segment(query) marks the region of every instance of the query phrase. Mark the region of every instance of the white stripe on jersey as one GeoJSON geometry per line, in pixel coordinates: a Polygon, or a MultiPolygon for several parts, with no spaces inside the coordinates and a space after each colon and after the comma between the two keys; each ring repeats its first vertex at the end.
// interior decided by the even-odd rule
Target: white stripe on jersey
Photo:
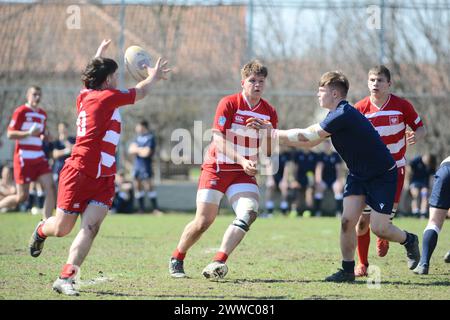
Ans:
{"type": "Polygon", "coordinates": [[[265,120],[270,120],[270,116],[258,113],[252,111],[242,110],[238,109],[236,113],[237,114],[243,115],[250,116],[265,120]]]}
{"type": "Polygon", "coordinates": [[[392,155],[393,154],[398,153],[404,146],[405,148],[405,140],[403,139],[402,138],[399,142],[391,144],[386,145],[392,155]]]}
{"type": "Polygon", "coordinates": [[[108,154],[104,152],[101,152],[101,164],[107,167],[111,167],[115,162],[115,157],[108,154]]]}
{"type": "Polygon", "coordinates": [[[256,184],[246,183],[236,183],[238,184],[234,184],[230,185],[226,191],[226,195],[228,199],[230,199],[235,195],[238,193],[245,192],[251,192],[255,193],[259,195],[259,190],[257,185],[256,184]]]}
{"type": "Polygon", "coordinates": [[[117,146],[118,143],[120,139],[120,134],[112,130],[108,130],[105,135],[103,139],[103,141],[105,141],[110,143],[116,146],[117,146]]]}
{"type": "Polygon", "coordinates": [[[378,126],[374,127],[377,131],[381,137],[386,136],[394,135],[400,132],[406,128],[404,123],[403,122],[401,123],[396,125],[384,126],[378,126]]]}
{"type": "Polygon", "coordinates": [[[112,120],[114,120],[120,123],[121,123],[121,116],[119,110],[119,108],[116,108],[111,119],[112,120]]]}
{"type": "Polygon", "coordinates": [[[368,119],[376,117],[384,116],[397,115],[401,115],[403,114],[399,111],[395,110],[382,111],[381,109],[381,111],[377,111],[373,113],[371,113],[365,114],[366,118],[368,119]]]}
{"type": "Polygon", "coordinates": [[[36,159],[42,157],[46,156],[45,155],[43,151],[38,151],[24,150],[20,149],[22,150],[19,150],[19,156],[24,159],[36,159]]]}
{"type": "Polygon", "coordinates": [[[401,160],[396,161],[397,167],[400,168],[406,165],[406,160],[404,156],[401,160]]]}
{"type": "Polygon", "coordinates": [[[255,129],[247,128],[248,127],[240,128],[235,127],[241,125],[236,125],[232,124],[232,127],[229,129],[231,133],[232,133],[238,136],[238,140],[241,136],[243,139],[248,138],[258,139],[258,133],[255,129]]]}
{"type": "Polygon", "coordinates": [[[26,115],[24,116],[29,117],[36,117],[41,119],[44,120],[46,119],[46,116],[42,114],[35,112],[28,112],[24,114],[26,115]]]}
{"type": "Polygon", "coordinates": [[[421,118],[419,116],[415,119],[414,123],[417,125],[421,120],[421,118]]]}
{"type": "Polygon", "coordinates": [[[39,128],[42,133],[43,129],[43,124],[36,122],[31,122],[27,121],[23,123],[20,130],[22,131],[26,131],[30,129],[35,123],[38,128],[39,128]]]}
{"type": "Polygon", "coordinates": [[[217,154],[217,161],[221,164],[235,164],[236,162],[232,160],[222,153],[218,151],[217,154]]]}
{"type": "Polygon", "coordinates": [[[18,141],[19,145],[23,146],[26,145],[38,146],[42,146],[42,140],[38,137],[34,136],[30,136],[23,139],[19,140],[18,141]]]}

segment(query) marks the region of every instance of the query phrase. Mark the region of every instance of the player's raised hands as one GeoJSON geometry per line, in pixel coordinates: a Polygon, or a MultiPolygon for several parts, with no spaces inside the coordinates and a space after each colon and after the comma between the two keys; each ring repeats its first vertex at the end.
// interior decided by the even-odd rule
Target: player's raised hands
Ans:
{"type": "Polygon", "coordinates": [[[110,44],[111,43],[111,39],[104,39],[98,48],[96,53],[95,58],[100,57],[101,57],[106,50],[110,44]]]}
{"type": "Polygon", "coordinates": [[[241,161],[241,165],[244,170],[245,173],[251,176],[255,176],[257,172],[256,162],[243,158],[241,161]]]}
{"type": "Polygon", "coordinates": [[[170,68],[166,68],[168,62],[167,60],[163,60],[161,59],[163,58],[159,57],[154,67],[153,68],[147,65],[146,65],[149,76],[152,76],[155,80],[159,80],[164,79],[162,80],[167,80],[167,76],[166,76],[171,70],[170,68]]]}

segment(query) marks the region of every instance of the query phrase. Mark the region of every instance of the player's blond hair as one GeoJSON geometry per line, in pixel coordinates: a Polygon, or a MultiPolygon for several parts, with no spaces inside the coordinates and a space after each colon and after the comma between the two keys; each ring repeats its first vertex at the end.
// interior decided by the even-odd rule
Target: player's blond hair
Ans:
{"type": "Polygon", "coordinates": [[[252,75],[262,76],[266,78],[268,74],[268,70],[266,66],[262,64],[262,62],[258,60],[253,60],[245,64],[241,70],[241,79],[245,79],[252,75]]]}
{"type": "Polygon", "coordinates": [[[338,71],[330,71],[322,75],[319,82],[319,87],[323,87],[328,86],[340,92],[341,96],[344,98],[346,97],[349,89],[349,82],[347,78],[342,72],[338,71]]]}
{"type": "Polygon", "coordinates": [[[376,75],[384,75],[389,83],[391,80],[391,75],[389,70],[386,66],[382,65],[379,65],[372,67],[368,72],[369,77],[371,74],[376,75]]]}

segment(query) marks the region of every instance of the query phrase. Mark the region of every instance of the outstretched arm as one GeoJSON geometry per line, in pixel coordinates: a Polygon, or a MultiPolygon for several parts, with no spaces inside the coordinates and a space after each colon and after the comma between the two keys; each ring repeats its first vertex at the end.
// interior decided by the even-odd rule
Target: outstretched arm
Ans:
{"type": "Polygon", "coordinates": [[[273,129],[270,124],[263,120],[255,118],[248,118],[246,125],[249,127],[259,130],[267,130],[271,131],[271,136],[278,138],[281,145],[285,145],[289,146],[311,148],[319,144],[331,135],[331,134],[321,128],[319,124],[315,124],[305,129],[299,129],[281,130],[273,129]]]}
{"type": "Polygon", "coordinates": [[[332,134],[322,129],[319,124],[315,124],[303,129],[298,129],[300,128],[285,130],[277,130],[276,135],[278,138],[281,145],[285,145],[297,147],[311,148],[318,145],[326,139],[332,134]]]}
{"type": "Polygon", "coordinates": [[[110,44],[111,43],[111,39],[104,39],[98,48],[96,53],[94,57],[95,58],[101,57],[106,50],[110,44]]]}

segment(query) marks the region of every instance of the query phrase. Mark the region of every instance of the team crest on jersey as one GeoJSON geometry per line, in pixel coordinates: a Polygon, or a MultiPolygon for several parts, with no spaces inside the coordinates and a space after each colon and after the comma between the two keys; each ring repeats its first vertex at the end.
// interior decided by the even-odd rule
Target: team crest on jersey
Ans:
{"type": "Polygon", "coordinates": [[[218,124],[221,126],[224,126],[226,122],[226,117],[222,116],[220,116],[218,120],[218,124]]]}
{"type": "Polygon", "coordinates": [[[235,116],[235,121],[238,123],[244,123],[244,118],[242,116],[238,115],[235,116]]]}
{"type": "Polygon", "coordinates": [[[217,180],[210,180],[210,185],[212,186],[216,186],[217,184],[217,180]]]}
{"type": "Polygon", "coordinates": [[[399,117],[397,116],[389,116],[389,121],[391,125],[395,125],[399,123],[399,117]]]}

